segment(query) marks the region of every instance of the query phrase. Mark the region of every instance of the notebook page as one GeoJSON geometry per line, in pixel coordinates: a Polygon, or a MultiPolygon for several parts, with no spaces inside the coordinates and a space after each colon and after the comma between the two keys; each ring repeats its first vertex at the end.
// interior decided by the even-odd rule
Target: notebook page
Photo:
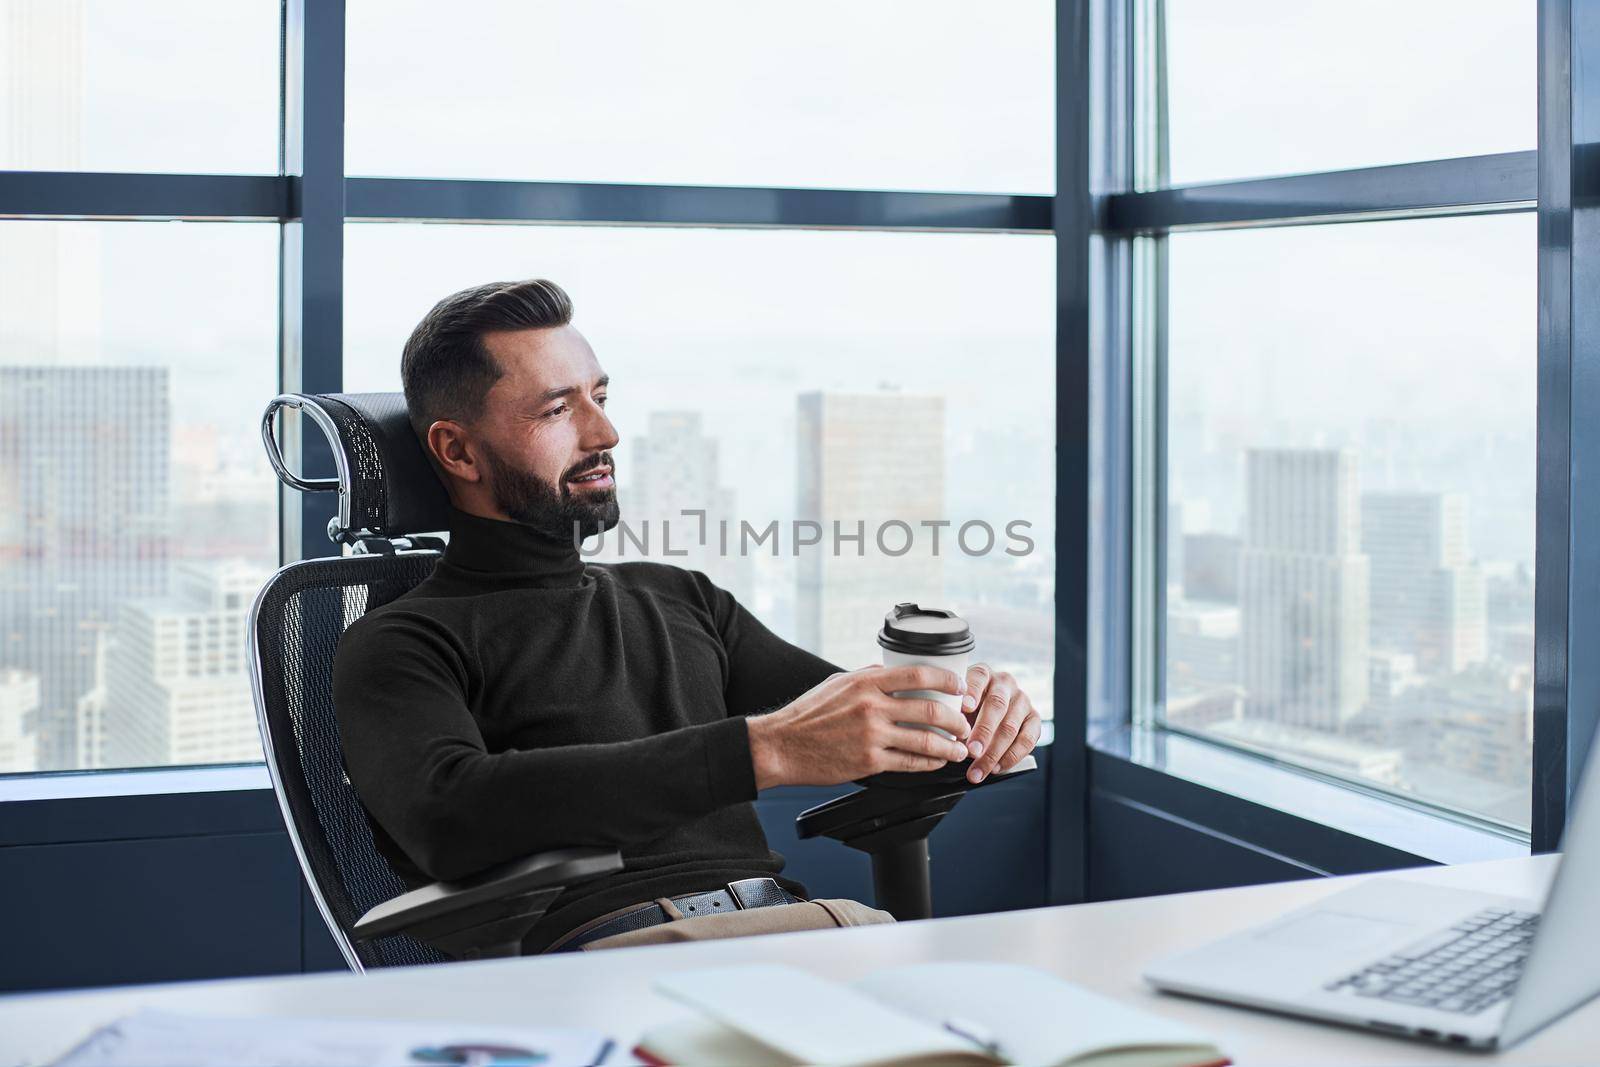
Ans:
{"type": "Polygon", "coordinates": [[[922,964],[879,970],[851,985],[884,1004],[939,1025],[947,1019],[968,1019],[981,1025],[997,1042],[1001,1056],[1013,1063],[1040,1065],[1064,1063],[1092,1052],[1127,1047],[1190,1047],[1202,1050],[1213,1048],[1211,1040],[1190,1028],[1078,987],[1039,969],[1008,964],[971,962],[922,964]]]}
{"type": "Polygon", "coordinates": [[[955,1035],[879,1004],[845,986],[826,981],[798,969],[779,965],[745,965],[691,970],[663,976],[654,983],[657,990],[806,1064],[885,1064],[916,1057],[939,1057],[941,1062],[993,1063],[955,1035]]]}

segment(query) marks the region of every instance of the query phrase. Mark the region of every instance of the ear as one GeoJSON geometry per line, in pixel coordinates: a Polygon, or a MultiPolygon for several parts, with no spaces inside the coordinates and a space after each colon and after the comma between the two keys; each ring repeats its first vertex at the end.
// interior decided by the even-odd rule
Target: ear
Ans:
{"type": "Polygon", "coordinates": [[[427,432],[426,446],[430,456],[441,471],[450,477],[468,483],[476,483],[483,480],[484,473],[467,430],[455,421],[440,420],[432,423],[427,432]]]}

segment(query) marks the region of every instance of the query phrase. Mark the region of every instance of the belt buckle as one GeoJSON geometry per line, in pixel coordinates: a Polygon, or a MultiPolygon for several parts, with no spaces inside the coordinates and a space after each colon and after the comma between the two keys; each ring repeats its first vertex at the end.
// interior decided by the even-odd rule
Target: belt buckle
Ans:
{"type": "Polygon", "coordinates": [[[783,903],[783,892],[774,879],[770,877],[760,877],[739,880],[734,882],[727,883],[726,887],[738,908],[742,910],[766,906],[770,903],[783,903]]]}

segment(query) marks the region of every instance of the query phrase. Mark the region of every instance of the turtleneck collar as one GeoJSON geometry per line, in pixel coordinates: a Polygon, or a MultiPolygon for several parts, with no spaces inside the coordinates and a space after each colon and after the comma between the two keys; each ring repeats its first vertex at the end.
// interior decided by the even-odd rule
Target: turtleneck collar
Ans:
{"type": "Polygon", "coordinates": [[[449,543],[442,561],[463,570],[491,576],[505,583],[545,588],[574,587],[582,584],[584,564],[575,546],[569,541],[558,540],[523,524],[477,516],[452,508],[449,543]]]}

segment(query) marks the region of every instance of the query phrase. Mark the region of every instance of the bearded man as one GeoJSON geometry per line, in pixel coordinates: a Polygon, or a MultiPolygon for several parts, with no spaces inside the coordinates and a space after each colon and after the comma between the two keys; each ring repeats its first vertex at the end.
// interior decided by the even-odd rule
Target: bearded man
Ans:
{"type": "Polygon", "coordinates": [[[457,879],[500,862],[559,847],[617,848],[624,869],[568,888],[525,938],[525,954],[892,920],[887,914],[848,900],[810,901],[765,840],[752,803],[760,790],[787,784],[835,785],[885,771],[927,771],[972,758],[969,780],[1008,770],[1033,750],[1041,718],[1010,675],[976,664],[964,678],[926,665],[846,671],[781,639],[702,573],[653,562],[593,563],[579,556],[581,540],[617,524],[615,429],[604,411],[612,383],[573,320],[571,299],[552,281],[487,284],[448,296],[425,316],[404,347],[402,377],[411,421],[453,504],[449,543],[433,574],[408,594],[363,616],[344,634],[334,665],[334,695],[347,771],[390,864],[411,884],[457,879]],[[892,696],[904,690],[934,690],[966,697],[961,713],[933,700],[892,696]]]}

